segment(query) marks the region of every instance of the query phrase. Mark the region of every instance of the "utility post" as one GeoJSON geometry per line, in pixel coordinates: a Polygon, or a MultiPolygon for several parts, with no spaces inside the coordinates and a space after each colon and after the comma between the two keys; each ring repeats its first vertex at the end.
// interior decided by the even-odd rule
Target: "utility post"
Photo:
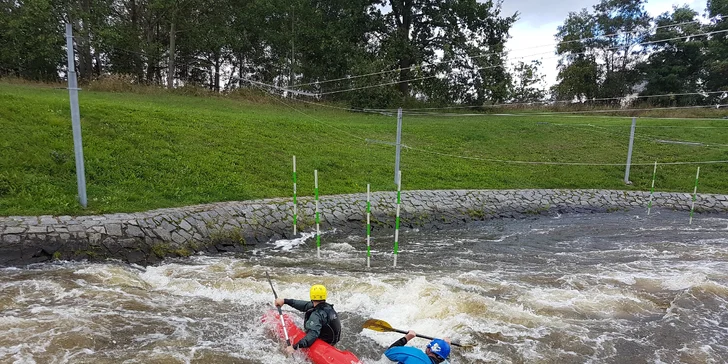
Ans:
{"type": "Polygon", "coordinates": [[[68,65],[68,85],[72,122],[72,128],[73,134],[76,169],[79,201],[83,208],[87,208],[87,200],[84,161],[81,130],[77,80],[75,68],[75,58],[73,37],[71,24],[66,23],[66,30],[67,49],[68,65]]]}
{"type": "Polygon", "coordinates": [[[629,179],[630,168],[633,149],[634,138],[635,132],[636,122],[636,118],[633,117],[632,120],[630,136],[628,152],[624,181],[625,184],[630,185],[633,183],[629,179]]]}

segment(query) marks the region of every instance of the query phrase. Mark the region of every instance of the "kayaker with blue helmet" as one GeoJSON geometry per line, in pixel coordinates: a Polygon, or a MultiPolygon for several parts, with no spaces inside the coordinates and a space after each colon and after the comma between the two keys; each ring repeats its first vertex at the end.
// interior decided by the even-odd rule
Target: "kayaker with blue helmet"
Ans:
{"type": "Polygon", "coordinates": [[[341,324],[337,314],[332,305],[326,303],[327,295],[327,291],[324,285],[313,285],[310,290],[310,301],[279,298],[275,299],[275,306],[280,307],[286,304],[302,312],[305,312],[304,323],[304,330],[306,334],[302,339],[286,348],[286,352],[290,355],[296,350],[300,348],[307,348],[311,346],[317,338],[333,346],[340,340],[341,328],[341,324]]]}
{"type": "Polygon", "coordinates": [[[424,352],[417,348],[405,346],[409,340],[413,339],[416,335],[415,331],[410,330],[406,335],[391,345],[384,353],[387,358],[394,362],[402,364],[434,364],[447,363],[451,349],[448,339],[433,339],[427,346],[424,352]]]}

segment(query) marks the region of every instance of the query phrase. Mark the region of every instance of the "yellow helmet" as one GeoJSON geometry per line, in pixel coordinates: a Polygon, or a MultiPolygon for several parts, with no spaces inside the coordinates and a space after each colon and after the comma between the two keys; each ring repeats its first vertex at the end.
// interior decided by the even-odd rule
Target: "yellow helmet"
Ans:
{"type": "Polygon", "coordinates": [[[327,292],[326,288],[322,285],[313,285],[310,290],[310,299],[313,301],[325,301],[327,297],[327,292]]]}

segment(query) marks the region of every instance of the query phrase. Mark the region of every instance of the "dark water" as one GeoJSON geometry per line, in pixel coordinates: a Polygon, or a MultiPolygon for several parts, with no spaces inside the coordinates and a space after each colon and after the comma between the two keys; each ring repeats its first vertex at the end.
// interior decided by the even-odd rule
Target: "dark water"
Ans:
{"type": "MultiPolygon", "coordinates": [[[[346,335],[339,346],[354,352],[367,363],[388,363],[381,352],[402,335],[360,329],[366,318],[386,319],[393,327],[433,336],[448,336],[477,346],[469,350],[453,350],[452,363],[724,363],[728,353],[728,215],[698,215],[689,226],[687,213],[655,212],[651,215],[622,213],[554,216],[520,220],[498,220],[454,230],[433,233],[409,232],[401,234],[397,267],[393,269],[392,236],[373,239],[372,268],[366,267],[364,238],[322,239],[321,260],[317,256],[313,239],[273,242],[267,247],[236,256],[196,257],[145,269],[112,262],[105,264],[64,263],[0,270],[0,363],[305,363],[301,358],[285,358],[277,341],[259,321],[274,299],[264,273],[269,270],[280,296],[304,299],[311,284],[322,283],[329,289],[329,299],[342,316],[346,335]]],[[[427,340],[415,339],[411,344],[423,348],[427,340]]]]}

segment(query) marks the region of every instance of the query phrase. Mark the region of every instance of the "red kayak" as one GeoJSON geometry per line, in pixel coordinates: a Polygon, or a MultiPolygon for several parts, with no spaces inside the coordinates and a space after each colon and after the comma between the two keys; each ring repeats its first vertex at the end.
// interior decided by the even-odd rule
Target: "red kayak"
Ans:
{"type": "MultiPolygon", "coordinates": [[[[306,354],[309,359],[315,364],[363,364],[355,355],[348,351],[342,351],[319,339],[317,339],[308,349],[298,349],[306,354]]],[[[272,310],[263,316],[263,322],[280,338],[286,340],[279,317],[277,312],[272,310]]],[[[288,334],[291,343],[296,343],[305,336],[304,332],[294,324],[292,320],[287,314],[282,314],[288,334]]]]}

